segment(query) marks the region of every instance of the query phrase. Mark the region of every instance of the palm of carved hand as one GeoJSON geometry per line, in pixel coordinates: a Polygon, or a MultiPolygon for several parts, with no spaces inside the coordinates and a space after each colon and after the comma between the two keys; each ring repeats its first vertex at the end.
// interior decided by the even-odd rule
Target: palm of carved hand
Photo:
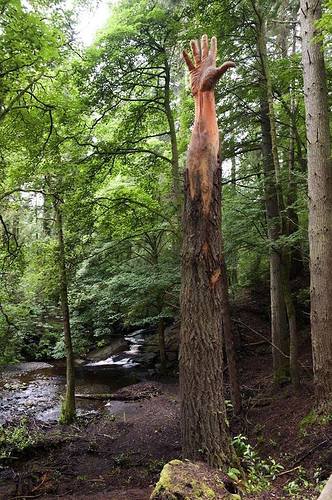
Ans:
{"type": "Polygon", "coordinates": [[[192,93],[195,95],[199,92],[203,92],[212,90],[222,75],[226,72],[228,68],[236,66],[234,62],[230,61],[225,62],[222,66],[216,68],[217,44],[216,37],[212,37],[210,50],[209,48],[207,35],[203,35],[201,39],[201,44],[197,41],[191,41],[191,46],[194,63],[192,61],[186,51],[183,51],[183,56],[188,68],[190,72],[192,93]]]}

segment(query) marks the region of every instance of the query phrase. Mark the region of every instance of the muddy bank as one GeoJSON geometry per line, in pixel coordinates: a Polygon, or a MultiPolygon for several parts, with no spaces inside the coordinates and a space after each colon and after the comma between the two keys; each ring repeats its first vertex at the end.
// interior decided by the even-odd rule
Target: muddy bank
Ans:
{"type": "Polygon", "coordinates": [[[93,498],[106,498],[147,499],[164,463],[180,454],[180,442],[178,426],[179,417],[178,410],[177,389],[174,384],[141,383],[126,389],[135,398],[133,402],[110,402],[105,411],[93,416],[81,417],[73,426],[61,426],[54,424],[30,423],[30,434],[39,436],[37,442],[28,449],[22,457],[0,469],[0,499],[39,495],[41,498],[54,499],[60,496],[77,499],[82,491],[93,498]]]}
{"type": "MultiPolygon", "coordinates": [[[[72,426],[61,426],[55,423],[44,423],[34,420],[29,422],[29,434],[37,440],[13,460],[3,461],[0,471],[0,499],[7,499],[35,497],[44,499],[69,498],[87,498],[139,500],[148,499],[164,464],[172,459],[181,458],[179,423],[179,406],[178,389],[175,383],[154,383],[136,384],[120,390],[119,394],[126,393],[132,397],[132,401],[111,401],[104,410],[95,415],[81,416],[72,426]]],[[[285,485],[299,476],[299,470],[295,467],[302,466],[308,480],[312,481],[318,465],[327,464],[326,454],[331,450],[331,425],[310,430],[310,438],[299,431],[300,422],[307,413],[310,406],[307,388],[295,396],[286,388],[261,409],[247,400],[246,413],[242,421],[230,419],[232,434],[247,433],[250,442],[262,459],[271,456],[285,467],[272,482],[268,490],[244,496],[245,499],[265,500],[291,498],[285,491],[285,485]],[[285,432],[279,432],[286,420],[289,424],[285,432]]],[[[317,499],[317,489],[309,487],[299,490],[300,498],[317,499]]],[[[257,380],[248,381],[254,390],[257,380]]],[[[270,396],[272,387],[267,385],[266,390],[270,389],[270,396]]]]}

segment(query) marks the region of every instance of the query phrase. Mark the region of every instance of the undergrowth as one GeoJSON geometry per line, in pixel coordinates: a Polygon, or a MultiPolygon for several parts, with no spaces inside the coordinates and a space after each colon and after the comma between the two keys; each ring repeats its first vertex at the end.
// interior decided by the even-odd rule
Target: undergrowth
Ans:
{"type": "MultiPolygon", "coordinates": [[[[238,484],[239,488],[250,494],[260,493],[268,491],[272,483],[283,470],[285,468],[271,457],[264,459],[260,457],[252,445],[249,444],[246,436],[241,434],[233,438],[233,445],[236,452],[241,461],[241,465],[245,473],[246,477],[244,481],[241,480],[241,471],[235,468],[229,468],[228,475],[238,484]]],[[[321,480],[321,469],[317,468],[311,478],[308,472],[302,466],[297,467],[296,476],[285,485],[283,489],[288,498],[289,497],[300,500],[305,500],[308,498],[316,498],[323,488],[326,482],[321,480]],[[303,496],[309,491],[309,497],[303,496]]]]}
{"type": "MultiPolygon", "coordinates": [[[[241,461],[241,464],[246,475],[246,479],[243,485],[247,493],[259,493],[267,490],[271,483],[284,468],[281,464],[278,463],[271,457],[265,460],[261,459],[253,446],[249,444],[246,436],[240,434],[234,437],[233,441],[233,445],[236,452],[241,461]]],[[[234,480],[238,482],[240,481],[241,473],[238,469],[232,468],[228,470],[228,475],[234,480]]]]}
{"type": "Polygon", "coordinates": [[[11,458],[15,458],[15,454],[21,453],[27,449],[35,443],[35,437],[28,428],[27,423],[27,419],[23,418],[17,425],[8,427],[0,426],[0,460],[11,458]]]}

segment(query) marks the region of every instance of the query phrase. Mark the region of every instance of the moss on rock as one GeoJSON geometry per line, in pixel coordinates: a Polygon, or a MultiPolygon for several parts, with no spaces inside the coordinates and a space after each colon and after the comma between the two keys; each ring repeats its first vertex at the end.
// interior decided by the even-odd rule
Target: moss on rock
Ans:
{"type": "Polygon", "coordinates": [[[200,499],[204,500],[233,499],[237,498],[237,495],[233,495],[224,487],[222,472],[209,468],[206,464],[194,463],[187,461],[173,460],[165,465],[161,473],[160,478],[150,498],[152,500],[185,500],[200,499]]]}

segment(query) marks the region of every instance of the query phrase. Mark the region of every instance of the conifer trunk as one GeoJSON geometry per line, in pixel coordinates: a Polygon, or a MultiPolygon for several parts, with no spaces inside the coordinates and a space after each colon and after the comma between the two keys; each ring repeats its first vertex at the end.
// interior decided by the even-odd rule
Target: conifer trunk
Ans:
{"type": "MultiPolygon", "coordinates": [[[[223,372],[222,309],[223,305],[221,276],[222,270],[221,247],[221,166],[218,156],[219,144],[208,144],[204,124],[193,130],[193,138],[189,149],[187,167],[185,174],[185,198],[183,224],[184,230],[182,256],[181,321],[180,366],[181,420],[183,447],[183,453],[186,458],[205,461],[214,466],[221,467],[230,461],[230,443],[226,421],[226,415],[223,390],[223,372]]],[[[214,95],[203,96],[210,101],[196,104],[205,107],[214,106],[214,95]]],[[[212,120],[217,120],[212,114],[212,120]]]]}
{"type": "Polygon", "coordinates": [[[72,423],[76,416],[75,399],[75,382],[74,359],[71,336],[70,321],[68,298],[68,293],[66,269],[65,247],[64,242],[63,225],[60,201],[57,199],[54,200],[54,207],[56,218],[56,223],[58,239],[58,259],[60,286],[60,294],[63,319],[64,340],[66,355],[66,391],[61,410],[60,421],[61,423],[68,424],[72,423]]]}
{"type": "Polygon", "coordinates": [[[160,359],[160,370],[163,375],[167,374],[166,373],[167,367],[166,365],[167,361],[166,355],[165,338],[165,322],[163,318],[159,319],[158,330],[159,349],[160,359]]]}
{"type": "Polygon", "coordinates": [[[310,290],[311,306],[311,328],[313,355],[313,364],[315,388],[318,403],[330,411],[332,404],[332,174],[331,143],[328,100],[324,55],[322,45],[316,38],[318,34],[316,25],[321,16],[321,2],[317,0],[301,0],[300,16],[302,41],[302,58],[304,74],[304,94],[306,117],[308,172],[309,221],[310,272],[311,282],[310,290]]]}
{"type": "Polygon", "coordinates": [[[261,117],[262,143],[262,150],[264,170],[265,199],[270,245],[270,284],[271,318],[272,352],[274,381],[278,383],[283,381],[288,376],[289,370],[288,354],[289,350],[289,340],[284,293],[282,251],[278,242],[283,230],[281,213],[282,195],[279,184],[279,160],[277,142],[276,125],[273,102],[272,84],[267,55],[266,42],[266,21],[255,1],[251,0],[256,15],[257,51],[260,65],[261,117]]]}
{"type": "Polygon", "coordinates": [[[183,223],[182,272],[181,293],[180,297],[181,321],[179,363],[180,369],[181,422],[183,453],[185,458],[204,461],[215,467],[224,467],[231,463],[234,457],[227,425],[223,386],[223,300],[222,272],[223,274],[221,227],[221,165],[219,155],[219,138],[214,91],[214,87],[221,76],[227,69],[235,65],[231,60],[216,69],[217,41],[213,36],[209,50],[207,35],[203,35],[200,45],[198,41],[191,41],[194,64],[190,59],[187,53],[183,54],[191,75],[191,85],[195,103],[195,120],[190,144],[188,150],[184,189],[185,197],[183,223]]]}
{"type": "Polygon", "coordinates": [[[193,179],[195,186],[195,194],[193,198],[190,193],[189,166],[186,172],[184,220],[184,229],[182,261],[181,322],[180,371],[180,387],[182,404],[181,411],[181,420],[184,456],[190,459],[203,460],[214,466],[223,466],[229,459],[229,438],[227,430],[223,388],[222,305],[220,237],[220,201],[221,171],[219,161],[207,151],[206,157],[200,160],[202,168],[211,170],[211,202],[208,210],[204,211],[203,194],[199,178],[193,179]]]}
{"type": "Polygon", "coordinates": [[[230,305],[229,298],[227,274],[227,269],[224,256],[224,249],[222,244],[221,261],[221,266],[222,274],[221,272],[222,302],[222,334],[224,334],[226,355],[227,361],[229,382],[230,384],[230,392],[233,409],[233,413],[237,416],[241,414],[242,406],[241,393],[239,381],[236,355],[235,342],[232,326],[230,305]]]}
{"type": "Polygon", "coordinates": [[[268,103],[262,98],[261,103],[262,150],[264,170],[265,200],[269,237],[270,243],[270,289],[271,311],[271,319],[273,370],[275,382],[280,382],[287,376],[289,368],[288,356],[289,342],[284,294],[282,259],[281,250],[278,245],[278,240],[281,234],[281,225],[276,184],[272,156],[270,128],[270,123],[268,113],[268,103]]]}

